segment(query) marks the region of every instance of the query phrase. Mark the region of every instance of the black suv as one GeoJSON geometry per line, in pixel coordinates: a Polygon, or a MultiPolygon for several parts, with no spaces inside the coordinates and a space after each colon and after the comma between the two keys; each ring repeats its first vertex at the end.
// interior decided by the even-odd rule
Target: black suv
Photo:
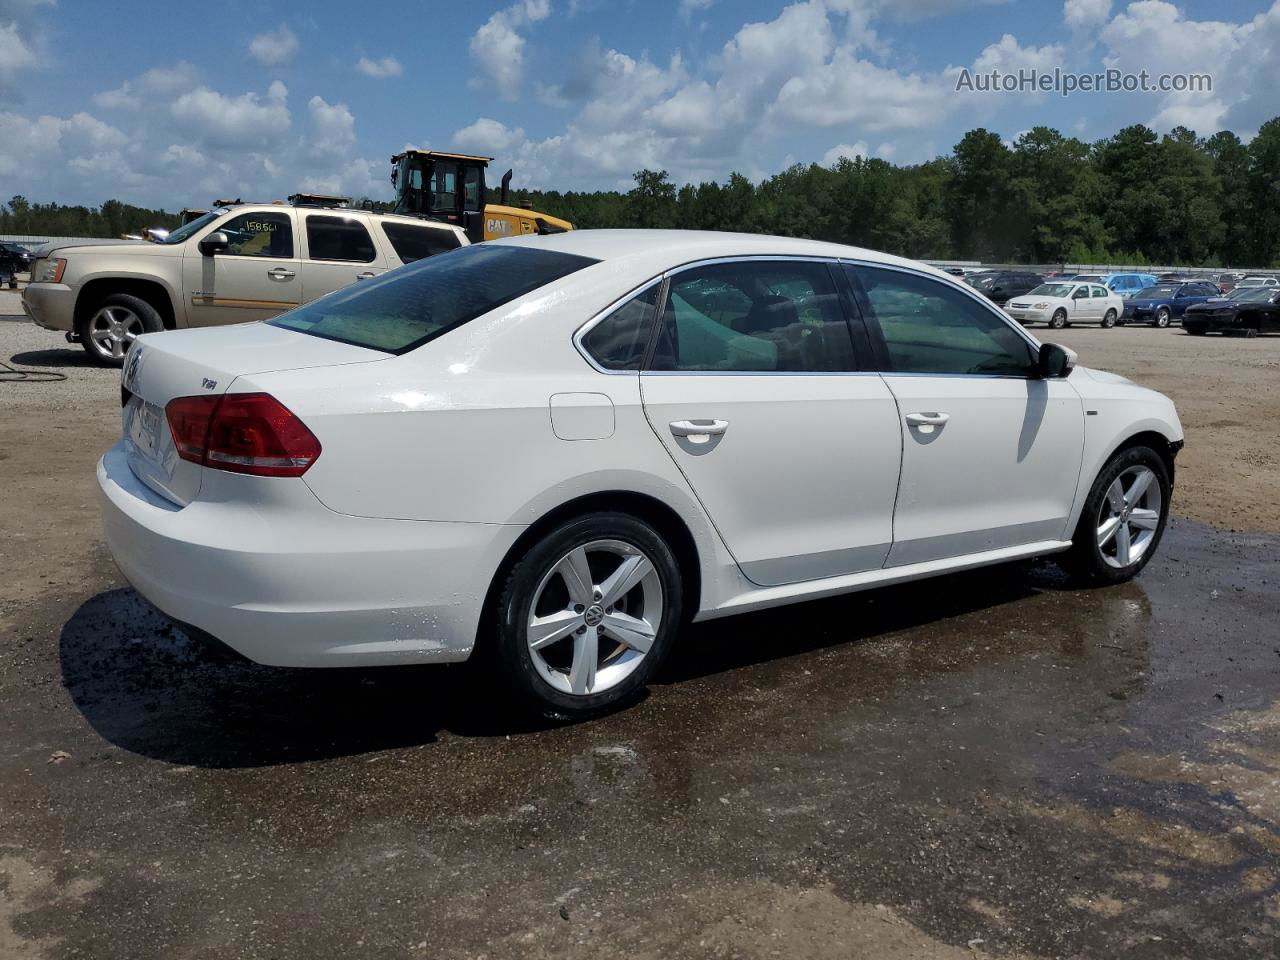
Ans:
{"type": "Polygon", "coordinates": [[[1025,295],[1044,281],[1040,274],[1024,271],[992,271],[968,277],[967,282],[977,290],[1001,306],[1012,298],[1025,295]]]}
{"type": "Polygon", "coordinates": [[[11,241],[0,241],[0,280],[7,280],[11,287],[16,286],[14,274],[29,271],[32,263],[36,257],[24,247],[11,241]]]}

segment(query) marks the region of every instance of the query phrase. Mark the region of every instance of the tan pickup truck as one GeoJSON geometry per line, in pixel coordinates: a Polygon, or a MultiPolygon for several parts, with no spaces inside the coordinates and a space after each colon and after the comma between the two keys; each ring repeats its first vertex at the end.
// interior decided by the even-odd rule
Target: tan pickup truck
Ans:
{"type": "Polygon", "coordinates": [[[24,311],[38,326],[66,332],[68,340],[81,343],[95,362],[120,366],[132,341],[144,332],[266,319],[357,281],[371,278],[395,267],[470,243],[462,228],[405,216],[376,214],[344,207],[289,206],[277,204],[239,204],[218,208],[178,228],[159,242],[111,243],[65,246],[44,251],[32,266],[31,281],[23,292],[24,311]]]}

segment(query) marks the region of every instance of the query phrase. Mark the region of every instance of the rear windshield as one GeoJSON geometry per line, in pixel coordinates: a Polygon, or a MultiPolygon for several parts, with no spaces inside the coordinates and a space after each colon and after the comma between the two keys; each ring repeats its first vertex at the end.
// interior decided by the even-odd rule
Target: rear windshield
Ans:
{"type": "Polygon", "coordinates": [[[394,270],[372,280],[362,281],[267,321],[273,325],[328,339],[397,354],[405,353],[454,328],[597,261],[591,258],[523,247],[478,244],[434,256],[394,270]]]}

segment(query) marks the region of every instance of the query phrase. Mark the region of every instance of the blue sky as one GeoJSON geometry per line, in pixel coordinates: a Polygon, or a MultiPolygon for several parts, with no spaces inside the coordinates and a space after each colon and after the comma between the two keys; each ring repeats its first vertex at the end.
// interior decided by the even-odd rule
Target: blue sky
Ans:
{"type": "Polygon", "coordinates": [[[204,205],[216,194],[271,199],[301,188],[388,197],[388,156],[408,144],[496,154],[495,177],[513,165],[516,185],[564,189],[624,188],[640,166],[667,168],[678,181],[725,178],[733,169],[759,179],[793,162],[831,163],[839,155],[864,153],[912,163],[947,151],[967,129],[982,125],[1009,139],[1040,123],[1092,141],[1138,121],[1164,131],[1181,122],[1204,134],[1226,127],[1247,138],[1280,108],[1280,3],[1077,0],[1037,3],[988,0],[813,0],[790,4],[760,0],[513,0],[503,3],[275,3],[223,0],[217,4],[68,0],[0,0],[0,195],[93,204],[112,196],[144,205],[204,205]],[[1056,67],[1091,72],[1112,66],[1131,71],[1211,73],[1215,88],[1199,94],[1053,94],[956,92],[957,71],[1056,67]]]}

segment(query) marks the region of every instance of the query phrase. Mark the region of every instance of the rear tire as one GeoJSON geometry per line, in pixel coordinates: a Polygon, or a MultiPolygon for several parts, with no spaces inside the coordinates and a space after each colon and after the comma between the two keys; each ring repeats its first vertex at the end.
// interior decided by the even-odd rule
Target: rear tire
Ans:
{"type": "Polygon", "coordinates": [[[670,649],[681,620],[683,597],[679,568],[671,548],[652,526],[632,515],[610,512],[569,519],[537,542],[511,568],[493,614],[497,665],[508,686],[524,705],[544,715],[563,718],[585,718],[608,710],[636,696],[658,669],[670,649]]]}
{"type": "Polygon", "coordinates": [[[1157,310],[1153,320],[1153,326],[1160,328],[1166,328],[1169,326],[1171,314],[1167,307],[1162,307],[1157,310]]]}
{"type": "Polygon", "coordinates": [[[1248,327],[1243,329],[1242,333],[1245,338],[1256,338],[1259,334],[1258,328],[1248,327]]]}
{"type": "Polygon", "coordinates": [[[1101,584],[1116,584],[1132,579],[1146,566],[1158,547],[1166,525],[1172,488],[1165,462],[1152,448],[1136,446],[1119,451],[1106,463],[1092,486],[1073,537],[1073,546],[1063,558],[1063,566],[1084,579],[1101,584]]]}
{"type": "Polygon", "coordinates": [[[1115,326],[1117,321],[1117,315],[1115,309],[1109,309],[1103,319],[1101,324],[1103,328],[1109,329],[1115,326]]]}
{"type": "Polygon", "coordinates": [[[1066,312],[1059,308],[1052,316],[1049,321],[1048,326],[1053,329],[1062,329],[1067,325],[1066,312]]]}
{"type": "Polygon", "coordinates": [[[121,366],[134,340],[141,334],[163,331],[164,325],[159,312],[145,300],[129,294],[118,293],[108,295],[83,315],[76,325],[76,332],[83,347],[95,364],[106,366],[121,366]]]}

